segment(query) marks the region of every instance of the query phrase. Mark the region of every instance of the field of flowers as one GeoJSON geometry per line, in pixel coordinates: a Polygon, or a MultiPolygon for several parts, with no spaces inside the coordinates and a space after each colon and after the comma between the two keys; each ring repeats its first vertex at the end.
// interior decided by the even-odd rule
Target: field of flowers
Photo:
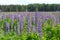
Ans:
{"type": "Polygon", "coordinates": [[[0,40],[60,40],[60,24],[55,24],[55,17],[52,15],[44,13],[45,14],[41,13],[41,14],[37,12],[32,14],[33,13],[28,12],[24,13],[26,12],[22,13],[20,13],[16,14],[18,13],[14,14],[4,14],[0,16],[0,40]]]}

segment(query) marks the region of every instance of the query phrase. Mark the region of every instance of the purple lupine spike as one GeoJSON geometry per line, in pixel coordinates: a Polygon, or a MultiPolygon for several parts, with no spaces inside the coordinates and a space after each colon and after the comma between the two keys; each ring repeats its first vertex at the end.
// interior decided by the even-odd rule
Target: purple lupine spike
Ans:
{"type": "Polygon", "coordinates": [[[14,19],[17,19],[18,18],[18,14],[15,14],[14,17],[14,19]]]}
{"type": "MultiPolygon", "coordinates": [[[[40,39],[41,37],[42,38],[42,21],[40,20],[39,19],[37,25],[38,23],[37,27],[38,25],[38,31],[40,35],[40,39]]],[[[42,39],[41,39],[41,40],[42,40],[42,39]]]]}
{"type": "Polygon", "coordinates": [[[31,25],[30,14],[28,14],[26,18],[27,18],[28,25],[28,29],[27,27],[28,30],[28,34],[31,30],[31,25]]]}
{"type": "Polygon", "coordinates": [[[21,18],[20,20],[20,15],[17,16],[19,22],[18,23],[18,35],[20,35],[20,22],[21,18]]]}
{"type": "Polygon", "coordinates": [[[48,16],[42,15],[42,23],[44,23],[44,22],[47,17],[48,16]]]}
{"type": "Polygon", "coordinates": [[[48,15],[47,18],[49,18],[53,20],[55,20],[55,17],[52,15],[48,15]]]}
{"type": "Polygon", "coordinates": [[[51,19],[53,23],[52,24],[54,25],[56,20],[54,16],[53,15],[49,15],[46,17],[51,19]]]}
{"type": "Polygon", "coordinates": [[[10,31],[9,24],[10,23],[6,22],[4,23],[5,29],[5,31],[8,32],[10,31]]]}
{"type": "MultiPolygon", "coordinates": [[[[38,33],[40,34],[40,38],[43,38],[42,37],[42,19],[40,18],[41,16],[38,12],[37,16],[38,14],[37,21],[37,25],[38,33]]],[[[41,39],[41,40],[42,40],[43,39],[41,39]]]]}
{"type": "Polygon", "coordinates": [[[23,15],[24,17],[28,15],[27,14],[25,11],[23,15]]]}
{"type": "Polygon", "coordinates": [[[17,24],[16,22],[17,25],[14,25],[14,29],[17,34],[20,32],[18,32],[20,28],[20,25],[18,24],[20,20],[20,18],[18,14],[15,14],[14,16],[14,20],[18,20],[17,24]]]}
{"type": "Polygon", "coordinates": [[[36,32],[38,32],[37,26],[38,28],[37,24],[38,26],[37,22],[39,17],[38,18],[39,15],[37,11],[35,14],[35,22],[36,32]]]}
{"type": "Polygon", "coordinates": [[[38,11],[35,15],[35,18],[37,25],[36,27],[38,28],[36,28],[38,32],[40,35],[40,39],[42,40],[42,17],[41,19],[42,15],[42,13],[41,15],[38,11]]]}
{"type": "Polygon", "coordinates": [[[18,20],[19,22],[20,20],[20,15],[17,16],[18,20]]]}
{"type": "Polygon", "coordinates": [[[13,23],[14,19],[14,15],[12,14],[11,13],[10,18],[12,21],[13,23]]]}
{"type": "Polygon", "coordinates": [[[54,16],[49,14],[50,15],[42,15],[42,22],[43,22],[47,19],[49,18],[56,21],[55,17],[54,16]]]}
{"type": "Polygon", "coordinates": [[[21,30],[22,31],[24,27],[24,19],[22,15],[20,17],[20,23],[19,21],[21,30]]]}
{"type": "Polygon", "coordinates": [[[44,23],[46,19],[48,14],[46,13],[42,13],[42,23],[44,23]]]}

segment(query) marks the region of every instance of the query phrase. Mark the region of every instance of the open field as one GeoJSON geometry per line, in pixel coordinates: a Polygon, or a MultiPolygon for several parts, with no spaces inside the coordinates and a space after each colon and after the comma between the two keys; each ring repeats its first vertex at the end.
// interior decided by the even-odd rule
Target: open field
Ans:
{"type": "Polygon", "coordinates": [[[60,40],[60,23],[59,25],[60,21],[60,12],[0,12],[0,40],[60,40]]]}

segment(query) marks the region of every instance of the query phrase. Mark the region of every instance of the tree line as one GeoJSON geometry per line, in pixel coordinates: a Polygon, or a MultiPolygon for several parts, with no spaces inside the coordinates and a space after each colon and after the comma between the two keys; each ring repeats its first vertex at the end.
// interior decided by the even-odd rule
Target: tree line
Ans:
{"type": "Polygon", "coordinates": [[[24,11],[22,12],[26,11],[30,12],[39,11],[60,11],[60,4],[30,4],[26,5],[0,5],[0,11],[7,12],[21,12],[24,11]]]}

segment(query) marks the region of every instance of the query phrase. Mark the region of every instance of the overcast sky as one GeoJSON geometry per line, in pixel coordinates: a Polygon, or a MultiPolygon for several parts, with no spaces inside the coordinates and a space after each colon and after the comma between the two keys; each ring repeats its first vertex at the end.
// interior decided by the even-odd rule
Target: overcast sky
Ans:
{"type": "Polygon", "coordinates": [[[33,3],[31,4],[36,3],[43,4],[41,3],[50,4],[60,4],[60,0],[0,0],[0,5],[8,5],[12,4],[17,5],[15,4],[24,5],[30,4],[33,3]]]}

